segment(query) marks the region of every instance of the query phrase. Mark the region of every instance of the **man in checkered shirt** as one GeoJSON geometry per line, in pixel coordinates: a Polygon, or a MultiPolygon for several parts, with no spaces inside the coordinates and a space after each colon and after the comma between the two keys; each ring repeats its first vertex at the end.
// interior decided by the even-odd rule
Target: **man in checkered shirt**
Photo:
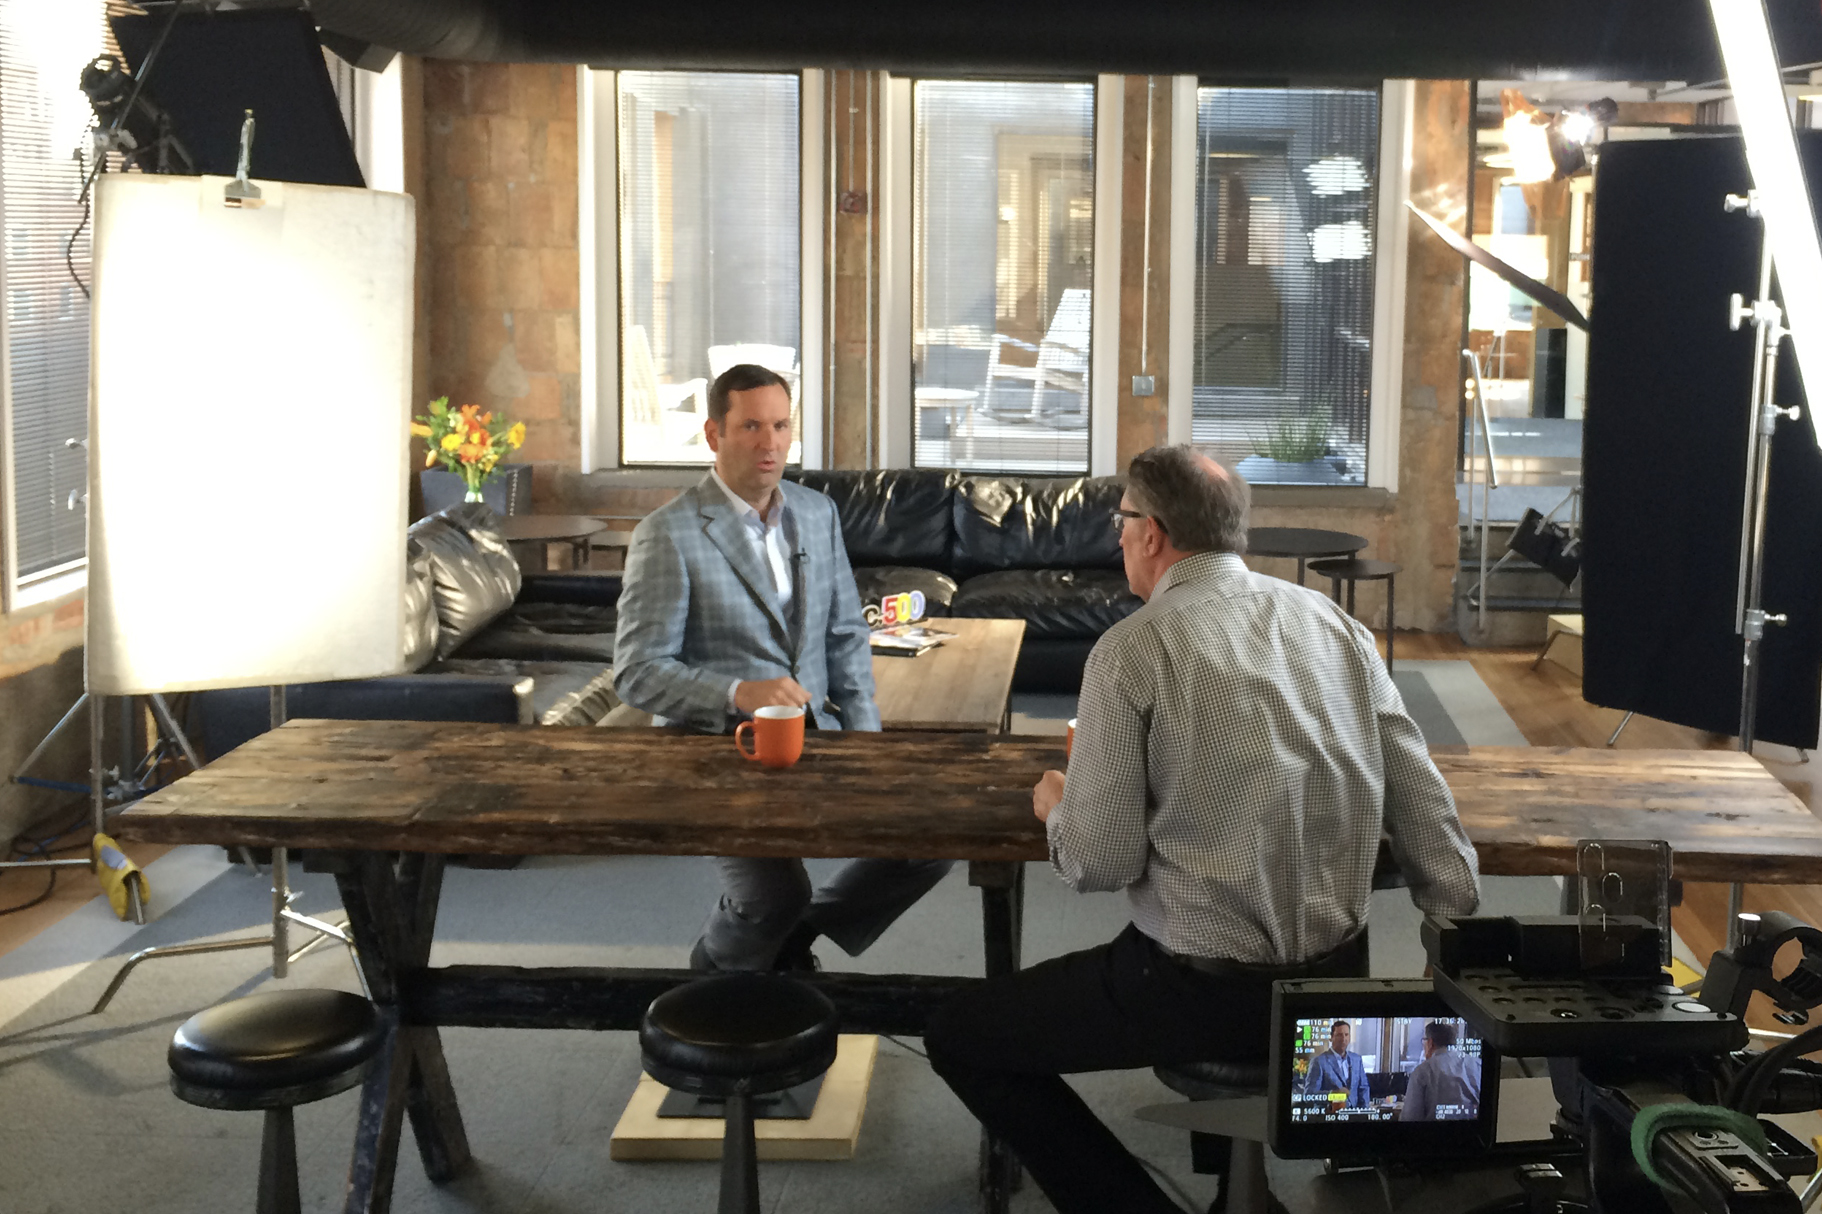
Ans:
{"type": "Polygon", "coordinates": [[[1182,446],[1152,449],[1134,458],[1118,517],[1127,576],[1145,606],[1105,634],[1086,662],[1069,773],[1048,771],[1033,792],[1056,873],[1079,892],[1127,890],[1133,921],[1113,942],[1037,965],[957,997],[933,1018],[925,1038],[932,1065],[987,1127],[1005,1138],[1059,1212],[1171,1214],[1179,1209],[1062,1078],[1064,1074],[1210,1060],[1257,1063],[1267,1054],[1271,982],[1286,976],[1342,976],[1365,973],[1364,927],[1378,842],[1386,832],[1417,906],[1426,912],[1466,915],[1478,906],[1477,863],[1445,785],[1365,629],[1319,593],[1245,568],[1247,489],[1239,476],[1182,446]]]}

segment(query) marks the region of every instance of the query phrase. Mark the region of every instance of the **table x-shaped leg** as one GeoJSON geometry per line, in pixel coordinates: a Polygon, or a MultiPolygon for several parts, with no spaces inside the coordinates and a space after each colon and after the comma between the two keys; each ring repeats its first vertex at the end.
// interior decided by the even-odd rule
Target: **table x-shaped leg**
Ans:
{"type": "Polygon", "coordinates": [[[389,1025],[389,1037],[363,1087],[345,1206],[346,1214],[384,1214],[389,1208],[403,1118],[409,1115],[427,1176],[435,1183],[451,1179],[472,1157],[436,1027],[403,1023],[400,992],[412,971],[425,967],[431,946],[444,864],[441,855],[352,852],[335,865],[338,884],[369,991],[389,1025]]]}
{"type": "MultiPolygon", "coordinates": [[[[1019,970],[1021,962],[1022,921],[1025,864],[1015,862],[976,862],[969,863],[969,881],[981,890],[982,901],[986,976],[989,980],[1019,970]]],[[[980,1185],[986,1214],[1002,1214],[1009,1209],[1010,1196],[1020,1183],[1021,1164],[1002,1140],[983,1131],[980,1185]]]]}

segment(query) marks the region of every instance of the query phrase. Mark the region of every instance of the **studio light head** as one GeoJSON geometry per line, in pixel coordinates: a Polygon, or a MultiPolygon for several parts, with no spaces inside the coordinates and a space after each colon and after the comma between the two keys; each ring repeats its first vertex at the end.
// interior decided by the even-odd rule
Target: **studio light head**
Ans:
{"type": "Polygon", "coordinates": [[[1547,134],[1550,155],[1555,169],[1554,178],[1564,178],[1590,167],[1590,152],[1598,143],[1606,128],[1617,118],[1618,105],[1610,99],[1602,99],[1585,105],[1563,110],[1550,122],[1547,134]]]}
{"type": "Polygon", "coordinates": [[[190,152],[171,130],[170,117],[129,73],[118,55],[104,54],[95,58],[83,70],[79,83],[97,117],[100,127],[100,137],[107,150],[120,151],[125,165],[149,172],[193,174],[197,171],[190,152]]]}

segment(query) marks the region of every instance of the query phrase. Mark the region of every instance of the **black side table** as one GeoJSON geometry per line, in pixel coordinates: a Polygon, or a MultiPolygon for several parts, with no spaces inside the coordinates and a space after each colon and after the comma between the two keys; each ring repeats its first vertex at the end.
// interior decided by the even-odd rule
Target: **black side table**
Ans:
{"type": "Polygon", "coordinates": [[[1260,557],[1293,558],[1297,561],[1297,582],[1304,585],[1306,562],[1312,558],[1331,557],[1349,557],[1365,548],[1368,542],[1366,538],[1349,533],[1311,528],[1287,527],[1260,527],[1249,529],[1247,535],[1247,554],[1260,557]]]}
{"type": "Polygon", "coordinates": [[[1348,557],[1350,558],[1317,560],[1310,563],[1310,570],[1330,579],[1332,596],[1339,605],[1342,601],[1341,585],[1344,581],[1347,587],[1345,608],[1350,616],[1355,614],[1355,588],[1358,581],[1385,580],[1387,584],[1387,607],[1386,666],[1389,674],[1393,669],[1395,626],[1395,576],[1403,567],[1393,562],[1348,557]]]}

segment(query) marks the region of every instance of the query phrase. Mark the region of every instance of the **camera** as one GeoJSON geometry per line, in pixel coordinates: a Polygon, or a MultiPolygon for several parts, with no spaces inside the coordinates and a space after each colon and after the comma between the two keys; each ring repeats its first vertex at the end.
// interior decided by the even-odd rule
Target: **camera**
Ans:
{"type": "Polygon", "coordinates": [[[1822,1067],[1800,1056],[1822,1048],[1822,1024],[1761,1051],[1749,1051],[1744,1013],[1754,991],[1766,994],[1793,1025],[1822,1001],[1822,931],[1781,912],[1740,916],[1737,942],[1715,953],[1698,991],[1677,986],[1669,977],[1668,851],[1660,844],[1583,843],[1578,854],[1578,913],[1555,916],[1426,918],[1421,928],[1431,979],[1329,979],[1275,983],[1268,1105],[1268,1140],[1280,1157],[1416,1164],[1448,1160],[1484,1162],[1512,1144],[1495,1147],[1500,1067],[1504,1058],[1545,1059],[1559,1109],[1550,1142],[1532,1145],[1533,1158],[1581,1159],[1586,1202],[1564,1200],[1562,1173],[1542,1162],[1519,1169],[1522,1196],[1479,1208],[1530,1214],[1668,1214],[1672,1211],[1797,1214],[1805,1207],[1788,1180],[1815,1172],[1816,1152],[1762,1115],[1822,1109],[1822,1067]]]}

